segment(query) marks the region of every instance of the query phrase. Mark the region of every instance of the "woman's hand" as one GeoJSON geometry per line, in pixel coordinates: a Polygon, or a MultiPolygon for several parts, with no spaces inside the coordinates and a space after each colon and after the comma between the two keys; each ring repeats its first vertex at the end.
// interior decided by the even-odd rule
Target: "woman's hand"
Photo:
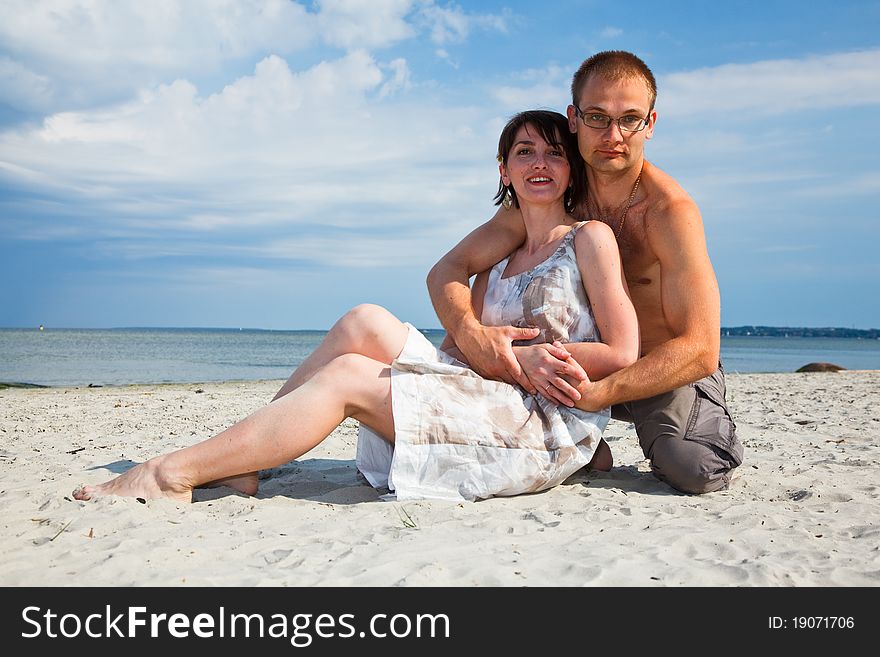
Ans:
{"type": "Polygon", "coordinates": [[[514,347],[513,350],[523,371],[540,394],[552,402],[571,407],[579,400],[581,395],[575,387],[581,382],[589,380],[583,368],[559,342],[540,344],[514,347]]]}

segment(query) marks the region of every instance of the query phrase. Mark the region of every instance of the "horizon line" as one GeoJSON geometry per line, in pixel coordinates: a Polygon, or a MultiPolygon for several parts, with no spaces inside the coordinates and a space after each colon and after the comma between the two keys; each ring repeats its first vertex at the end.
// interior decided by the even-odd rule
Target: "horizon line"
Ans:
{"type": "MultiPolygon", "coordinates": [[[[203,326],[141,325],[100,327],[70,326],[49,326],[41,324],[38,325],[0,326],[0,330],[166,330],[202,330],[225,331],[298,332],[327,332],[330,328],[270,328],[223,326],[203,326]]],[[[741,329],[803,330],[852,331],[861,331],[865,332],[880,331],[880,328],[861,328],[854,326],[806,326],[758,324],[739,324],[719,327],[721,331],[741,329]]],[[[447,331],[441,327],[416,327],[421,331],[447,331]]]]}

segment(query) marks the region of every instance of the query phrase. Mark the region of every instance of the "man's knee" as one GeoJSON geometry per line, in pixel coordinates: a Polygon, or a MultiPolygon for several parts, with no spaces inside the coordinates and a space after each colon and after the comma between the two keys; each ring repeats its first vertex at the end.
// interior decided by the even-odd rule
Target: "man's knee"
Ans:
{"type": "Polygon", "coordinates": [[[714,375],[658,396],[632,404],[637,419],[636,426],[640,442],[646,456],[650,459],[656,476],[680,491],[692,494],[699,494],[726,489],[730,482],[730,472],[742,462],[743,450],[735,432],[735,426],[725,403],[723,374],[719,371],[714,375]]]}
{"type": "Polygon", "coordinates": [[[730,473],[737,466],[729,457],[716,447],[696,442],[668,436],[663,436],[654,441],[651,457],[652,470],[657,477],[677,490],[689,494],[702,494],[726,489],[730,482],[730,473]]]}

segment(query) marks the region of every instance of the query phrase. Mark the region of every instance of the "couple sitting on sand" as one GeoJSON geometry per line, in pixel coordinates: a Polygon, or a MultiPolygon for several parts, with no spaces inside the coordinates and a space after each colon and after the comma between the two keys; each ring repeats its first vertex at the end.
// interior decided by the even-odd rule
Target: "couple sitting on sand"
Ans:
{"type": "Polygon", "coordinates": [[[725,399],[724,375],[720,367],[720,301],[697,207],[676,182],[644,159],[644,144],[654,131],[656,84],[650,69],[633,54],[614,50],[589,57],[574,75],[568,117],[549,111],[525,111],[510,119],[499,139],[500,182],[496,216],[470,234],[435,265],[427,279],[431,297],[449,336],[438,350],[415,329],[378,306],[360,305],[342,317],[268,405],[203,443],[154,458],[101,485],[78,489],[73,496],[81,501],[108,494],[190,501],[194,487],[221,483],[251,495],[257,492],[259,471],[300,457],[321,442],[348,416],[361,422],[356,464],[372,485],[392,489],[400,500],[424,498],[470,500],[546,490],[585,466],[608,470],[613,458],[601,435],[610,417],[632,421],[655,476],[682,492],[702,493],[726,488],[743,455],[725,399]]]}

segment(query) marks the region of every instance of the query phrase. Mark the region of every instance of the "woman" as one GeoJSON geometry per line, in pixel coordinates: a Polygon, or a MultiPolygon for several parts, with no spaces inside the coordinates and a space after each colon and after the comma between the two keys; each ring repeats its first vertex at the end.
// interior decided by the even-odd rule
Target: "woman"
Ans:
{"type": "MultiPolygon", "coordinates": [[[[361,422],[357,459],[359,468],[374,486],[389,486],[401,500],[427,497],[460,500],[537,491],[556,485],[597,456],[610,468],[610,454],[598,452],[609,412],[592,413],[557,405],[542,394],[533,395],[505,383],[483,379],[454,357],[454,344],[443,345],[450,353],[435,348],[415,329],[377,306],[360,306],[341,318],[313,354],[296,370],[271,403],[207,441],[150,460],[101,485],[74,490],[74,498],[84,500],[106,494],[191,501],[192,489],[218,482],[253,495],[257,489],[257,472],[296,459],[324,440],[347,416],[361,422]]],[[[544,391],[551,382],[538,363],[551,342],[588,343],[578,346],[577,357],[591,378],[600,378],[636,360],[638,349],[636,316],[625,290],[616,243],[609,228],[599,222],[576,223],[567,211],[583,198],[585,185],[577,148],[563,115],[535,110],[516,115],[505,128],[499,141],[501,182],[496,200],[520,206],[527,230],[527,241],[506,259],[476,279],[472,298],[485,323],[540,327],[540,338],[514,348],[526,374],[544,391]]]]}

